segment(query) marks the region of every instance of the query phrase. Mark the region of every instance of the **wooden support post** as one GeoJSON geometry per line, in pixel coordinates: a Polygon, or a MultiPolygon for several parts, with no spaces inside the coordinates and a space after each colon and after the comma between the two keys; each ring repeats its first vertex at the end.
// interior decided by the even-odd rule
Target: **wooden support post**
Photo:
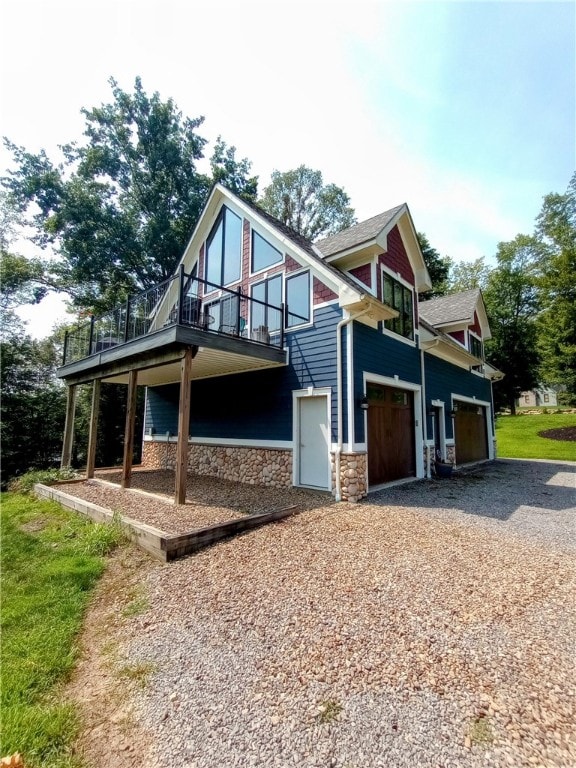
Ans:
{"type": "Polygon", "coordinates": [[[176,461],[175,504],[185,504],[186,499],[187,481],[189,428],[190,416],[190,399],[191,395],[190,388],[193,352],[192,348],[188,346],[181,362],[181,372],[179,406],[177,450],[176,461]]]}
{"type": "Polygon", "coordinates": [[[91,414],[89,429],[89,434],[87,455],[86,478],[89,479],[94,477],[97,439],[97,434],[100,402],[101,380],[96,378],[93,383],[91,414]]]}
{"type": "Polygon", "coordinates": [[[74,432],[74,423],[76,402],[77,385],[68,385],[67,390],[67,401],[64,432],[63,445],[61,460],[61,468],[69,468],[71,464],[72,447],[74,432]]]}
{"type": "Polygon", "coordinates": [[[123,465],[121,483],[121,488],[129,488],[131,483],[132,466],[134,442],[134,432],[137,390],[137,384],[138,370],[132,370],[129,374],[127,400],[127,407],[125,429],[123,465]]]}

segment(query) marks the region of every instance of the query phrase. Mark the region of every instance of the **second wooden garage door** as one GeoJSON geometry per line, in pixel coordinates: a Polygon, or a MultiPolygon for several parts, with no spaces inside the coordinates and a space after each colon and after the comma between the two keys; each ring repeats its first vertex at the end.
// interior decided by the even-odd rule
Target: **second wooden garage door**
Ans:
{"type": "Polygon", "coordinates": [[[413,410],[413,393],[409,391],[370,383],[367,387],[368,407],[368,473],[369,485],[375,485],[415,475],[414,419],[413,410]]]}
{"type": "Polygon", "coordinates": [[[486,412],[484,407],[462,402],[455,402],[456,410],[454,423],[456,463],[461,464],[488,459],[486,412]]]}

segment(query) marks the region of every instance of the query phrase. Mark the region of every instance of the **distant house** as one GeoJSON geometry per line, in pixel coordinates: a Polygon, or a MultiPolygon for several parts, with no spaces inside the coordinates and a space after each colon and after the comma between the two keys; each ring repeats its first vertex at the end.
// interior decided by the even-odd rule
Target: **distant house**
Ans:
{"type": "MultiPolygon", "coordinates": [[[[87,474],[93,474],[99,384],[126,382],[130,406],[135,402],[136,386],[146,387],[145,428],[142,465],[176,469],[175,500],[184,503],[187,471],[243,482],[314,488],[331,492],[339,499],[357,501],[374,488],[399,480],[430,476],[435,455],[462,464],[494,458],[492,380],[501,374],[484,362],[483,343],[491,334],[479,290],[419,303],[416,296],[431,287],[409,208],[401,205],[314,244],[256,206],[215,185],[173,278],[68,335],[60,375],[69,386],[69,406],[62,463],[69,461],[76,385],[94,381],[95,391],[87,474]]],[[[122,484],[130,485],[134,410],[129,406],[122,484]]]]}
{"type": "Polygon", "coordinates": [[[524,392],[522,392],[517,402],[518,407],[557,407],[557,392],[549,387],[541,386],[533,390],[524,392]]]}

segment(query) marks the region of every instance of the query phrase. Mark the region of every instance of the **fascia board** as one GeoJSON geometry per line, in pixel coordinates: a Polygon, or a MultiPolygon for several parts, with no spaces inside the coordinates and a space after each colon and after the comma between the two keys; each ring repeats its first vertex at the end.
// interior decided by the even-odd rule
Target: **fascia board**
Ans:
{"type": "Polygon", "coordinates": [[[484,364],[481,359],[473,355],[464,349],[461,350],[455,347],[450,343],[441,338],[426,340],[421,340],[420,345],[422,349],[427,352],[447,361],[467,369],[471,366],[478,366],[484,364]]]}

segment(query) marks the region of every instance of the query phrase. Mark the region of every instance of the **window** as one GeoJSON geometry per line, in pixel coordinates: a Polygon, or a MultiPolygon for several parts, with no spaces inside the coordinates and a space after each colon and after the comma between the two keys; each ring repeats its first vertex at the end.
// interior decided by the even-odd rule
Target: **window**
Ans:
{"type": "Polygon", "coordinates": [[[399,312],[399,317],[385,321],[385,328],[406,338],[413,339],[414,335],[413,306],[413,293],[412,289],[406,286],[383,271],[382,275],[383,301],[390,306],[399,312]]]}
{"type": "Polygon", "coordinates": [[[253,331],[263,327],[271,333],[279,331],[281,327],[282,280],[282,275],[277,275],[252,286],[251,294],[254,301],[251,302],[251,327],[253,331]]]}
{"type": "Polygon", "coordinates": [[[310,322],[310,277],[309,272],[304,272],[287,278],[286,279],[287,328],[289,328],[310,322]]]}
{"type": "Polygon", "coordinates": [[[475,356],[481,359],[483,358],[483,348],[482,341],[478,338],[469,333],[469,340],[470,352],[475,356]]]}
{"type": "Polygon", "coordinates": [[[527,403],[527,405],[530,401],[530,397],[529,395],[525,395],[524,398],[525,403],[527,403]]]}
{"type": "Polygon", "coordinates": [[[544,396],[543,398],[545,403],[549,403],[550,399],[548,394],[544,394],[544,396]]]}
{"type": "Polygon", "coordinates": [[[282,253],[275,248],[255,231],[252,229],[252,273],[257,272],[282,261],[282,253]]]}
{"type": "MultiPolygon", "coordinates": [[[[215,285],[227,285],[240,279],[241,267],[242,220],[227,208],[223,207],[208,238],[206,252],[206,280],[215,285]]],[[[206,288],[208,292],[214,288],[210,286],[206,288]]]]}

